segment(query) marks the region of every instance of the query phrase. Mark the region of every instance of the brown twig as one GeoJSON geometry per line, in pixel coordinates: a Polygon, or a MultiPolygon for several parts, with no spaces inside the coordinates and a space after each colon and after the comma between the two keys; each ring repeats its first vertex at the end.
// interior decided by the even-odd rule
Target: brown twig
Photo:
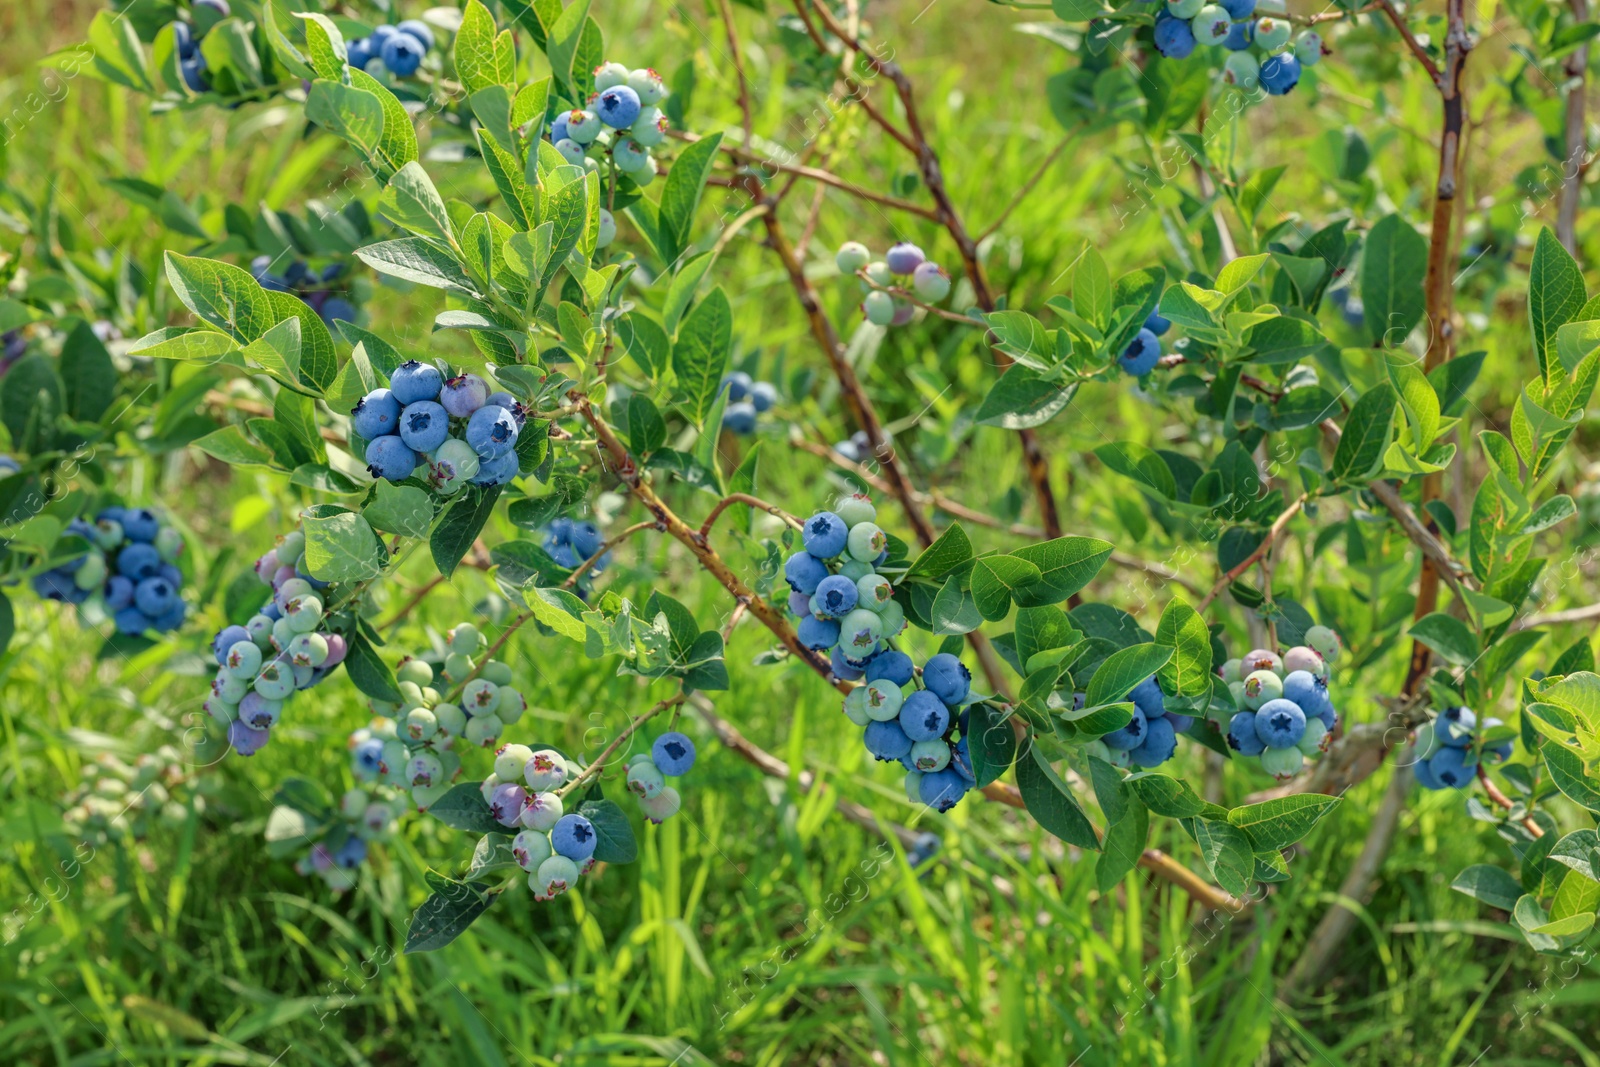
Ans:
{"type": "MultiPolygon", "coordinates": [[[[1577,257],[1576,225],[1584,176],[1588,165],[1586,111],[1587,67],[1590,46],[1583,42],[1568,56],[1565,66],[1568,82],[1564,120],[1566,154],[1556,230],[1559,240],[1569,253],[1577,257]]],[[[1568,0],[1576,24],[1581,26],[1590,20],[1588,0],[1568,0]]]]}
{"type": "Polygon", "coordinates": [[[1268,529],[1261,542],[1247,557],[1224,573],[1202,599],[1195,610],[1203,612],[1229,585],[1253,565],[1262,560],[1266,555],[1289,522],[1299,513],[1309,499],[1309,493],[1302,495],[1285,508],[1268,529]]]}
{"type": "MultiPolygon", "coordinates": [[[[1485,766],[1480,758],[1476,771],[1476,776],[1490,800],[1503,809],[1510,811],[1515,805],[1489,777],[1485,766]]],[[[1531,814],[1526,814],[1517,821],[1536,839],[1544,836],[1544,829],[1533,819],[1531,814]]]]}
{"type": "Polygon", "coordinates": [[[556,791],[557,797],[565,797],[577,791],[579,787],[603,772],[611,756],[636,733],[639,728],[662,711],[681,705],[687,698],[687,694],[681,691],[672,697],[663,700],[633,719],[627,727],[576,777],[556,791]]]}
{"type": "Polygon", "coordinates": [[[762,510],[781,519],[797,529],[802,529],[804,525],[802,520],[776,505],[747,493],[732,493],[719,500],[703,522],[697,535],[702,543],[706,542],[712,528],[719,517],[730,507],[736,504],[742,504],[762,510]]]}
{"type": "Polygon", "coordinates": [[[1040,163],[1035,170],[1016,192],[1011,200],[991,224],[980,233],[977,240],[980,244],[995,233],[1024,201],[1066,149],[1073,143],[1073,137],[1065,137],[1040,163]]]}
{"type": "Polygon", "coordinates": [[[744,137],[746,144],[751,140],[753,126],[751,98],[738,37],[729,0],[717,0],[721,19],[724,25],[732,62],[736,70],[738,89],[738,101],[742,117],[744,137]]]}
{"type": "Polygon", "coordinates": [[[1412,32],[1404,18],[1394,6],[1391,0],[1377,0],[1375,7],[1386,15],[1417,60],[1427,72],[1430,78],[1436,85],[1440,85],[1440,69],[1412,32]]]}
{"type": "Polygon", "coordinates": [[[1517,620],[1509,627],[1510,633],[1549,625],[1560,625],[1600,619],[1600,604],[1592,604],[1586,606],[1527,616],[1517,620]]]}
{"type": "Polygon", "coordinates": [[[605,554],[635,534],[647,529],[661,529],[659,522],[652,519],[632,524],[611,538],[604,541],[592,555],[583,561],[561,585],[563,589],[572,589],[582,577],[592,569],[605,554]]]}

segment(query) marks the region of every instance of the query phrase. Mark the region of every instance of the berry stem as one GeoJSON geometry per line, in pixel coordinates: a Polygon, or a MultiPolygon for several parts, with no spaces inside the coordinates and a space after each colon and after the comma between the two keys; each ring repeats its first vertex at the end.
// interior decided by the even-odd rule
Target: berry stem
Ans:
{"type": "MultiPolygon", "coordinates": [[[[1491,801],[1509,812],[1515,805],[1489,777],[1480,755],[1476,771],[1476,777],[1482,785],[1486,794],[1491,801]]],[[[1544,837],[1544,831],[1532,817],[1531,812],[1517,821],[1536,839],[1544,837]]]]}
{"type": "Polygon", "coordinates": [[[913,291],[897,286],[881,286],[868,277],[864,269],[856,272],[859,279],[871,289],[891,294],[942,318],[965,325],[987,330],[988,326],[986,322],[940,308],[919,299],[913,291]]]}
{"type": "Polygon", "coordinates": [[[610,759],[622,745],[626,743],[640,727],[666,709],[677,707],[687,699],[687,694],[681,691],[674,696],[663,700],[633,719],[627,727],[574,779],[555,791],[555,795],[563,799],[604,771],[610,759]]]}
{"type": "Polygon", "coordinates": [[[1203,613],[1229,585],[1252,566],[1263,560],[1287,525],[1303,508],[1310,498],[1310,493],[1304,493],[1284,509],[1268,529],[1261,542],[1246,558],[1227,570],[1217,581],[1198,604],[1196,610],[1203,613]]]}

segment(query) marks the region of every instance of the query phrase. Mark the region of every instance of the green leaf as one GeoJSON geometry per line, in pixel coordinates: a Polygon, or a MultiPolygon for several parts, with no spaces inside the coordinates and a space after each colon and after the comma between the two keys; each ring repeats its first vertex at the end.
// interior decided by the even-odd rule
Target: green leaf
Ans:
{"type": "Polygon", "coordinates": [[[267,294],[249,273],[232,265],[196,257],[187,257],[170,251],[165,254],[166,275],[175,293],[190,311],[243,344],[253,341],[279,322],[284,317],[276,315],[267,294]]]}
{"type": "Polygon", "coordinates": [[[482,834],[499,832],[504,828],[495,817],[482,795],[480,784],[475,782],[462,782],[453,786],[429,807],[428,813],[453,829],[482,834]]]}
{"type": "Polygon", "coordinates": [[[1111,278],[1104,259],[1096,249],[1087,245],[1074,272],[1072,292],[1074,310],[1101,330],[1105,328],[1112,310],[1112,287],[1111,278]]]}
{"type": "Polygon", "coordinates": [[[374,529],[404,537],[419,539],[427,536],[434,517],[432,499],[427,491],[415,486],[396,485],[383,480],[375,482],[373,499],[363,510],[363,514],[374,529]]]}
{"type": "Polygon", "coordinates": [[[388,553],[370,525],[360,514],[334,505],[316,505],[302,513],[302,526],[306,539],[304,560],[312,577],[330,583],[364,581],[379,576],[388,553]]]}
{"type": "Polygon", "coordinates": [[[530,611],[537,620],[557,633],[583,644],[587,633],[583,620],[583,613],[588,610],[587,605],[575,595],[563,589],[553,588],[537,588],[524,591],[524,599],[530,611]]]}
{"type": "Polygon", "coordinates": [[[1125,700],[1132,689],[1165,666],[1174,655],[1172,648],[1152,643],[1146,643],[1119,650],[1103,660],[1086,687],[1084,706],[1092,708],[1125,700]]]}
{"type": "Polygon", "coordinates": [[[229,465],[251,467],[272,467],[274,459],[273,453],[250,439],[239,426],[228,426],[206,435],[193,442],[193,447],[229,465]]]}
{"type": "Polygon", "coordinates": [[[1588,771],[1580,754],[1557,741],[1551,740],[1541,745],[1539,749],[1550,772],[1551,780],[1563,794],[1576,803],[1592,812],[1600,813],[1600,782],[1588,771]]]}
{"type": "Polygon", "coordinates": [[[1156,644],[1173,649],[1173,656],[1156,672],[1163,690],[1177,696],[1198,696],[1211,691],[1212,655],[1210,631],[1200,614],[1180,598],[1175,597],[1162,613],[1156,634],[1156,644]]]}
{"type": "Polygon", "coordinates": [[[1250,348],[1249,361],[1269,365],[1290,364],[1309,358],[1330,347],[1326,339],[1311,322],[1289,316],[1276,316],[1257,323],[1246,332],[1245,339],[1250,348]]]}
{"type": "Polygon", "coordinates": [[[1522,893],[1522,888],[1519,882],[1504,870],[1487,864],[1475,864],[1464,869],[1452,881],[1451,888],[1490,906],[1509,912],[1513,910],[1522,893]]]}
{"type": "Polygon", "coordinates": [[[574,63],[588,16],[591,0],[579,0],[565,9],[550,28],[546,46],[546,52],[556,79],[569,87],[576,87],[574,63]]]}
{"type": "Polygon", "coordinates": [[[430,552],[441,575],[448,579],[479,535],[493,511],[503,486],[482,487],[469,485],[447,509],[430,536],[430,552]]]}
{"type": "Polygon", "coordinates": [[[1411,637],[1429,647],[1448,661],[1458,666],[1468,666],[1476,660],[1480,652],[1478,639],[1466,623],[1442,612],[1434,612],[1415,622],[1409,632],[1411,637]]]}
{"type": "Polygon", "coordinates": [[[433,891],[413,915],[408,931],[404,949],[405,953],[433,951],[450,944],[493,904],[499,894],[476,883],[454,881],[429,870],[427,879],[433,891]]]}
{"type": "Polygon", "coordinates": [[[380,212],[396,224],[418,236],[449,245],[453,239],[453,229],[448,211],[430,177],[420,163],[413,160],[398,168],[386,184],[379,201],[380,212]]]}
{"type": "Polygon", "coordinates": [[[718,132],[691,143],[679,153],[666,179],[661,197],[657,224],[659,240],[666,246],[658,248],[665,260],[674,261],[688,245],[694,215],[717,154],[722,134],[718,132]]]}
{"type": "Polygon", "coordinates": [[[1427,267],[1428,246],[1426,241],[1399,214],[1390,214],[1371,227],[1365,242],[1360,277],[1364,321],[1373,343],[1397,349],[1421,320],[1425,310],[1423,283],[1427,267]]]}
{"type": "Polygon", "coordinates": [[[984,619],[971,592],[962,588],[961,578],[953,576],[946,580],[934,598],[931,614],[931,632],[937,635],[952,635],[969,633],[981,626],[984,619]]]}
{"type": "Polygon", "coordinates": [[[1168,818],[1186,819],[1198,816],[1215,817],[1225,816],[1226,810],[1201,798],[1186,781],[1159,772],[1142,772],[1127,776],[1125,782],[1151,812],[1168,818]]]}
{"type": "Polygon", "coordinates": [[[97,422],[111,405],[116,393],[117,372],[109,354],[87,321],[79,320],[63,342],[59,359],[60,375],[63,386],[66,413],[73,418],[85,422],[97,422]]]}
{"type": "Polygon", "coordinates": [[[1027,545],[1013,551],[1012,556],[1036,567],[1040,573],[1039,580],[1013,589],[1014,598],[1020,606],[1029,607],[1060,602],[1083,589],[1098,573],[1112,552],[1112,544],[1097,538],[1078,536],[1067,536],[1040,543],[1027,545]]]}
{"type": "Polygon", "coordinates": [[[623,864],[635,862],[637,858],[637,845],[630,821],[618,804],[606,799],[585,801],[577,807],[577,813],[589,819],[594,826],[597,836],[594,858],[601,862],[623,864]]]}
{"type": "Polygon", "coordinates": [[[478,296],[476,285],[466,276],[455,258],[422,238],[408,237],[366,245],[356,251],[357,258],[381,273],[407,281],[471,297],[478,296]]]}
{"type": "Polygon", "coordinates": [[[1088,850],[1100,851],[1101,845],[1092,825],[1068,787],[1056,773],[1037,746],[1030,746],[1029,750],[1016,761],[1017,786],[1027,809],[1041,827],[1066,843],[1088,850]]]}
{"type": "Polygon", "coordinates": [[[357,631],[350,636],[349,650],[344,663],[345,670],[353,685],[362,693],[376,700],[397,703],[403,699],[394,673],[365,635],[357,631]]]}
{"type": "Polygon", "coordinates": [[[1247,896],[1255,869],[1254,855],[1249,836],[1241,829],[1226,822],[1208,819],[1184,819],[1182,823],[1200,847],[1202,857],[1213,877],[1222,888],[1236,897],[1247,896]]]}
{"type": "Polygon", "coordinates": [[[1542,377],[1548,383],[1555,379],[1555,370],[1561,366],[1556,350],[1558,329],[1572,320],[1585,302],[1585,287],[1581,271],[1575,261],[1548,227],[1543,227],[1538,235],[1529,268],[1528,309],[1535,353],[1542,377]]]}
{"type": "Polygon", "coordinates": [[[1107,10],[1101,0],[1051,0],[1051,9],[1060,20],[1067,22],[1087,22],[1104,14],[1107,10]]]}
{"type": "Polygon", "coordinates": [[[686,414],[698,426],[704,427],[706,417],[715,403],[727,365],[732,341],[731,308],[722,287],[716,287],[684,319],[672,348],[672,367],[686,398],[686,414]]]}
{"type": "Polygon", "coordinates": [[[1013,430],[1033,428],[1048,422],[1068,406],[1075,395],[1078,387],[1050,380],[1033,368],[1017,363],[1006,370],[990,389],[973,417],[977,423],[1013,430]]]}
{"type": "Polygon", "coordinates": [[[930,545],[919,554],[909,567],[903,582],[923,581],[941,583],[945,576],[970,561],[974,555],[970,539],[960,524],[953,524],[930,545]]]}
{"type": "Polygon", "coordinates": [[[1441,410],[1439,400],[1430,381],[1415,364],[1388,360],[1386,364],[1390,380],[1398,393],[1399,401],[1412,432],[1411,443],[1413,451],[1419,455],[1426,453],[1433,443],[1439,427],[1441,410]]]}
{"type": "Polygon", "coordinates": [[[1330,471],[1331,477],[1337,481],[1363,481],[1370,476],[1382,460],[1389,443],[1394,413],[1398,398],[1393,388],[1385,381],[1362,395],[1353,407],[1335,452],[1330,471]]]}
{"type": "Polygon", "coordinates": [[[969,706],[966,736],[973,771],[980,788],[997,780],[1014,764],[1017,748],[1016,732],[1011,721],[1002,718],[998,712],[987,704],[977,703],[969,706]]]}
{"type": "Polygon", "coordinates": [[[1340,797],[1312,793],[1290,795],[1232,809],[1227,815],[1228,823],[1247,832],[1256,852],[1282,849],[1302,839],[1327,812],[1340,802],[1340,797]]]}
{"type": "Polygon", "coordinates": [[[1100,446],[1094,450],[1096,456],[1110,469],[1141,484],[1164,500],[1173,501],[1177,494],[1177,486],[1171,470],[1158,454],[1141,444],[1125,441],[1100,446]]]}
{"type": "Polygon", "coordinates": [[[479,0],[469,0],[463,12],[462,19],[453,47],[452,57],[457,76],[469,94],[499,82],[499,73],[495,55],[495,39],[497,30],[493,16],[479,0]]]}
{"type": "Polygon", "coordinates": [[[1036,565],[1014,556],[994,555],[979,558],[975,561],[971,576],[971,593],[980,613],[985,620],[994,621],[1004,619],[1010,610],[1013,595],[1018,591],[1041,580],[1043,574],[1036,565]]]}

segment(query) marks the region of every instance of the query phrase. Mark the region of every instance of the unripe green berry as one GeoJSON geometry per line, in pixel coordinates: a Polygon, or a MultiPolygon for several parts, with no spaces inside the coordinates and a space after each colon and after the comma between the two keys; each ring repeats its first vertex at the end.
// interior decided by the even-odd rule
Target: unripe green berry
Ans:
{"type": "Polygon", "coordinates": [[[432,739],[438,732],[439,724],[435,713],[424,707],[417,707],[407,712],[405,727],[407,735],[413,740],[425,742],[432,739]]]}
{"type": "Polygon", "coordinates": [[[480,747],[494,748],[503,729],[503,723],[494,714],[483,714],[474,717],[466,725],[463,736],[468,743],[480,747]]]}

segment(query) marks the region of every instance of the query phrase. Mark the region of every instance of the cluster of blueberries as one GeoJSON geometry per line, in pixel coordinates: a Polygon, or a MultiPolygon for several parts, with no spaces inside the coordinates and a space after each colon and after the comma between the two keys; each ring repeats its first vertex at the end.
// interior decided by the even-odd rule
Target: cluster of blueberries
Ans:
{"type": "Polygon", "coordinates": [[[1479,744],[1481,732],[1503,725],[1501,720],[1491,717],[1484,719],[1480,728],[1475,712],[1462,705],[1443,710],[1434,720],[1418,729],[1415,741],[1416,761],[1412,768],[1419,784],[1430,790],[1466,788],[1475,778],[1480,759],[1488,759],[1497,763],[1507,761],[1513,753],[1513,740],[1507,739],[1495,745],[1479,744]]]}
{"type": "Polygon", "coordinates": [[[211,90],[210,80],[206,77],[207,65],[199,43],[208,29],[232,13],[228,0],[192,0],[191,12],[195,19],[195,24],[180,20],[174,21],[172,25],[181,76],[187,88],[194,93],[202,93],[211,90]]]}
{"type": "Polygon", "coordinates": [[[81,538],[90,544],[89,552],[39,574],[31,580],[35,593],[43,598],[80,605],[98,592],[119,633],[169,632],[182,626],[189,608],[182,598],[182,576],[176,562],[183,549],[182,537],[174,527],[164,525],[156,514],[146,509],[113,507],[102,510],[92,525],[80,518],[71,520],[64,533],[81,538]]]}
{"type": "Polygon", "coordinates": [[[246,625],[229,624],[214,636],[212,647],[218,667],[205,708],[215,721],[226,726],[229,745],[241,756],[252,756],[269,742],[271,729],[279,722],[285,702],[296,692],[316,685],[343,662],[349,650],[345,636],[332,630],[321,593],[327,584],[311,577],[304,568],[305,535],[297,529],[280,537],[276,545],[257,560],[254,573],[273,590],[272,595],[246,625]]]}
{"type": "MultiPolygon", "coordinates": [[[[558,564],[569,569],[575,569],[598,552],[605,541],[601,532],[592,522],[560,517],[551,521],[546,528],[542,546],[558,564]]],[[[612,555],[608,550],[597,560],[584,577],[597,575],[605,570],[611,561],[612,555]]]]}
{"type": "Polygon", "coordinates": [[[252,275],[264,289],[289,293],[298,297],[319,314],[323,321],[331,325],[335,320],[356,321],[357,309],[346,297],[349,292],[332,284],[343,276],[347,266],[342,262],[330,263],[319,272],[312,270],[304,260],[295,259],[281,275],[272,273],[273,257],[261,254],[252,260],[249,268],[252,275]]]}
{"type": "Polygon", "coordinates": [[[1126,696],[1134,706],[1133,716],[1126,725],[1086,745],[1086,752],[1120,768],[1135,767],[1146,769],[1154,768],[1172,758],[1176,751],[1177,735],[1188,733],[1194,717],[1166,710],[1164,695],[1154,675],[1135,686],[1126,696]]]}
{"type": "Polygon", "coordinates": [[[1171,321],[1160,315],[1159,308],[1148,316],[1146,322],[1118,359],[1118,363],[1124,372],[1135,377],[1143,377],[1157,366],[1163,354],[1160,340],[1171,328],[1171,321]]]}
{"type": "Polygon", "coordinates": [[[446,379],[435,366],[412,359],[393,372],[389,387],[372,390],[352,410],[353,432],[367,442],[363,458],[371,475],[398,483],[424,467],[426,484],[442,495],[453,495],[466,485],[492,486],[505,484],[518,474],[517,436],[526,418],[524,409],[509,392],[492,393],[484,379],[470,372],[446,379]]]}
{"type": "Polygon", "coordinates": [[[347,42],[347,61],[350,66],[376,75],[386,70],[395,77],[408,77],[416,72],[426,54],[433,49],[435,41],[433,32],[426,23],[414,19],[400,22],[396,25],[382,24],[377,25],[369,36],[347,42]],[[381,68],[374,68],[374,62],[381,63],[381,68]]]}
{"type": "Polygon", "coordinates": [[[777,387],[770,382],[754,380],[750,375],[742,371],[734,371],[724,376],[721,384],[728,392],[728,402],[724,411],[722,427],[735,434],[745,436],[754,433],[759,415],[773,408],[778,398],[777,387]]]}
{"type": "MultiPolygon", "coordinates": [[[[841,456],[853,462],[859,463],[869,461],[872,457],[871,439],[865,431],[858,430],[848,439],[837,442],[832,446],[834,451],[841,456]]],[[[886,429],[883,434],[886,440],[890,437],[886,429]]]]}
{"type": "Polygon", "coordinates": [[[1223,729],[1229,747],[1243,757],[1259,757],[1261,768],[1279,781],[1287,781],[1302,769],[1305,757],[1324,751],[1339,720],[1329,695],[1329,664],[1336,660],[1341,648],[1337,635],[1329,628],[1315,625],[1306,632],[1306,645],[1289,648],[1281,657],[1267,649],[1252,650],[1243,658],[1226,661],[1220,673],[1238,709],[1223,729]]]}
{"type": "Polygon", "coordinates": [[[318,876],[332,890],[339,892],[353,888],[357,879],[356,871],[367,858],[370,843],[389,839],[407,807],[405,797],[394,790],[379,786],[369,789],[356,786],[346,791],[340,798],[337,822],[295,862],[295,870],[304,877],[318,876]]]}
{"type": "Polygon", "coordinates": [[[447,789],[461,768],[459,758],[451,750],[457,737],[476,747],[495,748],[505,727],[519,722],[528,706],[521,692],[511,685],[512,673],[508,665],[492,659],[477,663],[488,644],[473,624],[461,623],[448,632],[442,657],[436,664],[420,657],[406,659],[395,672],[402,701],[396,704],[374,700],[370,704],[380,718],[353,749],[357,777],[409,789],[417,811],[426,811],[447,789]],[[449,688],[450,701],[437,687],[441,683],[449,688]]]}
{"type": "Polygon", "coordinates": [[[173,745],[163,745],[153,753],[141,753],[131,765],[113,753],[101,753],[81,766],[82,783],[64,798],[63,821],[70,834],[96,844],[127,838],[143,839],[155,824],[180,825],[187,817],[191,804],[196,811],[204,811],[206,798],[191,789],[182,754],[173,745]]]}
{"type": "Polygon", "coordinates": [[[547,901],[566,891],[594,865],[593,855],[598,843],[597,831],[588,817],[565,812],[561,788],[582,774],[581,767],[554,749],[534,750],[523,744],[508,744],[497,750],[493,772],[481,783],[481,793],[496,821],[505,828],[518,830],[510,845],[518,866],[528,874],[528,883],[536,901],[547,901]]]}
{"type": "MultiPolygon", "coordinates": [[[[658,105],[669,94],[660,75],[650,68],[630,69],[620,62],[607,61],[594,69],[594,92],[583,107],[558,113],[547,132],[552,144],[569,164],[597,171],[605,161],[639,187],[647,186],[657,175],[656,162],[650,150],[664,141],[670,124],[658,105]]],[[[615,221],[608,211],[602,210],[598,246],[603,248],[610,244],[615,235],[615,221]]]]}
{"type": "Polygon", "coordinates": [[[861,679],[871,658],[907,626],[903,608],[894,599],[894,586],[874,569],[888,558],[888,536],[874,523],[875,509],[866,495],[856,494],[840,498],[833,511],[821,511],[809,518],[802,528],[803,549],[786,559],[784,575],[792,590],[788,608],[799,617],[798,638],[805,647],[815,650],[832,650],[832,671],[843,680],[861,679]]]}
{"type": "Polygon", "coordinates": [[[628,790],[636,796],[645,815],[652,823],[658,825],[681,810],[681,797],[677,790],[666,783],[666,779],[682,777],[694,766],[696,751],[693,741],[680,731],[669,731],[657,737],[648,751],[642,751],[630,757],[626,765],[626,783],[628,790]]]}
{"type": "Polygon", "coordinates": [[[900,242],[889,248],[883,260],[873,260],[871,251],[860,242],[850,241],[840,245],[834,261],[841,274],[858,275],[864,294],[862,311],[868,321],[878,326],[903,325],[910,322],[917,306],[903,295],[906,291],[895,278],[909,276],[911,280],[911,292],[923,303],[932,304],[944,299],[951,290],[951,276],[936,263],[928,259],[919,247],[909,242],[900,242]]]}
{"type": "Polygon", "coordinates": [[[909,799],[944,812],[955,806],[976,783],[968,750],[966,705],[970,692],[971,674],[956,656],[944,652],[931,657],[917,673],[908,654],[887,648],[873,656],[865,666],[863,684],[851,690],[844,700],[844,712],[851,722],[864,728],[863,740],[868,752],[881,761],[898,762],[906,768],[905,790],[909,799]]]}
{"type": "Polygon", "coordinates": [[[1292,28],[1279,0],[1166,0],[1154,24],[1153,37],[1156,48],[1164,58],[1184,59],[1200,44],[1220,46],[1231,52],[1224,64],[1223,78],[1229,84],[1246,91],[1259,85],[1268,95],[1285,95],[1297,85],[1303,69],[1319,62],[1325,49],[1317,31],[1306,29],[1291,41],[1292,28]],[[1254,47],[1264,59],[1250,51],[1254,47]]]}

